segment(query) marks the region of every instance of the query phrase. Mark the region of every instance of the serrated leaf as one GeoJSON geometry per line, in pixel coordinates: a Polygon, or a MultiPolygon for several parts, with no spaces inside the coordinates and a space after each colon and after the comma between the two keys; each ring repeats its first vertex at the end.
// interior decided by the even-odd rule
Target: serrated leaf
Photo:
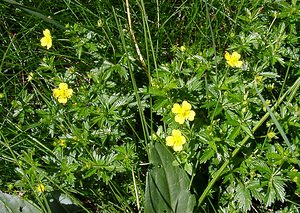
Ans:
{"type": "Polygon", "coordinates": [[[278,176],[274,176],[273,181],[273,185],[276,192],[276,197],[282,201],[280,202],[284,202],[285,194],[285,190],[284,188],[285,184],[282,177],[278,176]]]}
{"type": "Polygon", "coordinates": [[[284,202],[285,195],[285,191],[284,186],[285,186],[284,179],[280,176],[272,174],[269,180],[267,180],[268,182],[268,188],[265,201],[266,205],[266,207],[271,206],[276,200],[277,199],[281,201],[282,202],[284,202]]]}
{"type": "Polygon", "coordinates": [[[26,200],[22,199],[17,196],[8,194],[1,192],[0,193],[0,212],[3,213],[15,213],[19,212],[26,213],[42,213],[42,211],[40,208],[26,200]]]}
{"type": "Polygon", "coordinates": [[[206,149],[200,159],[201,164],[202,163],[206,163],[206,161],[213,157],[215,153],[215,150],[213,149],[207,149],[207,151],[206,149]]]}
{"type": "Polygon", "coordinates": [[[254,180],[249,183],[248,188],[250,191],[253,198],[261,202],[262,202],[264,198],[264,194],[262,192],[263,189],[262,188],[259,181],[258,180],[254,180]]]}
{"type": "Polygon", "coordinates": [[[245,212],[249,210],[251,206],[252,203],[251,198],[250,191],[246,188],[244,184],[240,183],[239,183],[236,189],[236,196],[235,194],[234,200],[237,201],[239,208],[243,210],[243,212],[245,212]]]}
{"type": "Polygon", "coordinates": [[[187,213],[192,212],[195,205],[195,197],[190,193],[189,189],[190,179],[182,168],[173,166],[172,162],[176,159],[167,147],[157,142],[154,147],[150,151],[149,158],[152,168],[148,171],[146,179],[145,206],[145,213],[160,213],[164,212],[181,213],[187,213]]]}
{"type": "Polygon", "coordinates": [[[254,139],[255,138],[251,131],[251,130],[246,124],[242,124],[241,126],[242,130],[244,130],[249,137],[250,135],[250,138],[254,139]]]}
{"type": "Polygon", "coordinates": [[[276,192],[272,186],[270,187],[268,187],[267,193],[265,199],[265,201],[266,207],[270,206],[275,202],[276,196],[276,192]]]}

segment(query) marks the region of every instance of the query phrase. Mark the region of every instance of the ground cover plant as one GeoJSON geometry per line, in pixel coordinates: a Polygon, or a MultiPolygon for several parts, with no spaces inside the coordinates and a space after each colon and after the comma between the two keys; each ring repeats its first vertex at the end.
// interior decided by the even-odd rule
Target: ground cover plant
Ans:
{"type": "Polygon", "coordinates": [[[300,84],[299,41],[300,6],[297,0],[210,1],[200,0],[183,1],[179,0],[120,1],[114,0],[72,1],[2,0],[0,4],[0,119],[0,212],[232,212],[300,212],[300,162],[299,158],[300,130],[300,107],[299,88],[300,84]]]}

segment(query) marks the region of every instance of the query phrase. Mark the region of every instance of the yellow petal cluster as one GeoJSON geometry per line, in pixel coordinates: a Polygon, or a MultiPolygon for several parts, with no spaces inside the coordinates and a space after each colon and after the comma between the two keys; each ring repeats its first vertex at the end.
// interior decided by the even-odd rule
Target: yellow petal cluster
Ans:
{"type": "Polygon", "coordinates": [[[63,104],[67,103],[67,99],[71,97],[73,93],[73,90],[68,88],[68,85],[65,83],[60,83],[59,86],[59,88],[53,89],[53,94],[54,98],[57,98],[59,103],[63,103],[63,104]]]}
{"type": "Polygon", "coordinates": [[[32,80],[34,75],[33,72],[30,72],[28,76],[28,81],[31,81],[32,80]]]}
{"type": "Polygon", "coordinates": [[[41,193],[43,193],[45,190],[45,186],[41,183],[36,186],[36,190],[41,193]]]}
{"type": "Polygon", "coordinates": [[[183,144],[187,143],[186,142],[186,138],[182,135],[180,130],[174,129],[173,131],[172,129],[172,134],[171,136],[167,136],[166,139],[166,145],[168,146],[172,146],[175,152],[176,151],[181,151],[183,148],[183,144]]]}
{"type": "Polygon", "coordinates": [[[243,61],[240,60],[241,56],[239,53],[235,52],[234,52],[231,54],[227,52],[225,54],[225,58],[228,64],[232,67],[236,67],[238,68],[242,66],[243,62],[243,61]]]}
{"type": "Polygon", "coordinates": [[[49,49],[50,49],[52,45],[52,39],[51,34],[49,30],[50,29],[46,29],[43,31],[44,37],[42,37],[40,41],[41,41],[41,46],[46,46],[48,50],[49,49]]]}
{"type": "Polygon", "coordinates": [[[174,104],[172,110],[172,111],[175,115],[175,121],[179,123],[179,124],[183,124],[185,121],[186,120],[193,121],[195,116],[195,112],[192,110],[191,109],[191,103],[190,105],[187,101],[183,101],[181,105],[180,105],[177,103],[174,104]]]}

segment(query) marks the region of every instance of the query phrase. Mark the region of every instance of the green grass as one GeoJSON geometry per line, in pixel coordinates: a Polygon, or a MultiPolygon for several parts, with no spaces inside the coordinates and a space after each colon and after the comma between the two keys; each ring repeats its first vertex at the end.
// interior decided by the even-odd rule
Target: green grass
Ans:
{"type": "Polygon", "coordinates": [[[111,1],[107,0],[85,1],[19,1],[5,0],[0,3],[0,156],[0,201],[10,194],[32,202],[43,212],[65,211],[94,212],[178,212],[183,210],[197,212],[298,212],[300,207],[299,142],[300,103],[299,98],[299,36],[300,6],[297,1],[269,1],[265,0],[245,1],[181,1],[161,0],[111,1]],[[196,114],[195,119],[181,125],[174,121],[173,104],[189,101],[196,114]],[[171,135],[173,129],[179,129],[187,141],[178,153],[166,145],[166,137],[171,135]],[[67,83],[74,93],[65,104],[59,103],[52,91],[63,82],[67,83]],[[224,57],[226,51],[231,53],[235,51],[240,54],[243,65],[238,68],[230,67],[224,57]],[[48,50],[39,43],[45,29],[49,29],[52,36],[53,46],[48,50]],[[72,205],[66,206],[63,201],[51,202],[60,196],[65,197],[72,205]],[[44,193],[37,190],[37,184],[45,185],[44,193]],[[185,193],[185,197],[179,197],[181,191],[185,193]]]}

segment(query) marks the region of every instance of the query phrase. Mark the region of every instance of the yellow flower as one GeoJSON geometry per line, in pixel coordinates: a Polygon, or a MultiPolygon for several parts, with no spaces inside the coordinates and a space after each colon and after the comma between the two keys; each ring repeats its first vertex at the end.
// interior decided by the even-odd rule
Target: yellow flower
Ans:
{"type": "Polygon", "coordinates": [[[186,47],[185,46],[181,46],[180,49],[183,53],[184,52],[186,51],[186,47]]]}
{"type": "Polygon", "coordinates": [[[65,83],[60,83],[59,86],[59,88],[53,89],[53,94],[54,98],[57,98],[59,103],[63,103],[63,104],[67,103],[67,99],[71,97],[73,92],[73,90],[68,88],[68,85],[65,83]]]}
{"type": "Polygon", "coordinates": [[[43,193],[45,190],[45,186],[41,183],[37,185],[36,190],[41,193],[43,193]]]}
{"type": "Polygon", "coordinates": [[[31,71],[28,76],[28,81],[31,81],[33,78],[34,75],[31,71]]]}
{"type": "Polygon", "coordinates": [[[184,136],[182,135],[180,130],[175,129],[173,130],[172,131],[172,136],[167,136],[166,139],[166,145],[168,146],[172,146],[175,152],[176,151],[181,151],[183,148],[183,144],[187,143],[186,142],[186,140],[184,136]]]}
{"type": "Polygon", "coordinates": [[[270,139],[277,138],[276,135],[276,133],[272,131],[271,131],[267,133],[267,137],[270,139]]]}
{"type": "Polygon", "coordinates": [[[177,103],[173,105],[172,111],[175,115],[175,121],[179,123],[179,124],[183,124],[186,119],[190,121],[193,121],[195,116],[195,112],[192,110],[191,109],[191,103],[190,105],[187,101],[183,101],[181,105],[180,105],[177,103]]]}
{"type": "Polygon", "coordinates": [[[50,31],[47,29],[46,29],[43,31],[44,37],[42,37],[40,41],[41,41],[41,45],[44,46],[48,47],[47,48],[47,49],[51,48],[52,44],[52,39],[50,31]]]}
{"type": "Polygon", "coordinates": [[[244,61],[240,61],[241,55],[239,53],[235,52],[234,52],[231,54],[227,52],[225,54],[225,58],[228,64],[232,67],[236,67],[238,68],[242,66],[243,62],[244,61]]]}
{"type": "Polygon", "coordinates": [[[64,139],[59,139],[57,143],[57,145],[61,146],[63,148],[67,147],[66,146],[66,140],[64,139]]]}
{"type": "Polygon", "coordinates": [[[263,78],[263,76],[257,75],[255,77],[255,81],[259,83],[262,82],[263,78]]]}

